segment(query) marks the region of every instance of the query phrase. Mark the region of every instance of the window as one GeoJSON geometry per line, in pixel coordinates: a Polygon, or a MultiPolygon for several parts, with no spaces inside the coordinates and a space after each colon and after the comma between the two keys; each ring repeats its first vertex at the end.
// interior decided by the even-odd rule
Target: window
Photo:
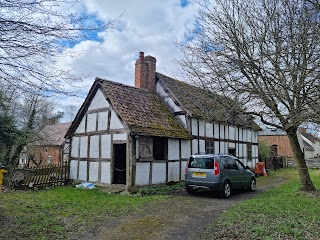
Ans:
{"type": "Polygon", "coordinates": [[[229,148],[228,150],[228,154],[233,155],[231,156],[236,156],[236,149],[234,148],[229,148]]]}
{"type": "Polygon", "coordinates": [[[48,164],[51,164],[52,160],[52,157],[50,156],[48,156],[48,164]]]}
{"type": "Polygon", "coordinates": [[[48,148],[46,146],[45,151],[46,152],[48,152],[48,148]]]}
{"type": "Polygon", "coordinates": [[[239,170],[244,170],[245,168],[245,167],[242,162],[241,162],[237,159],[236,158],[236,163],[238,167],[239,170]]]}
{"type": "Polygon", "coordinates": [[[214,154],[214,141],[207,141],[205,142],[206,148],[206,153],[209,154],[214,154]]]}
{"type": "Polygon", "coordinates": [[[228,157],[227,156],[227,160],[229,169],[238,170],[238,167],[236,162],[235,159],[228,157]]]}
{"type": "Polygon", "coordinates": [[[190,168],[194,168],[209,169],[214,169],[214,158],[190,158],[188,167],[190,168]]]}
{"type": "Polygon", "coordinates": [[[252,161],[252,144],[247,144],[247,161],[252,161]]]}
{"type": "Polygon", "coordinates": [[[153,158],[156,160],[165,160],[165,157],[167,153],[167,138],[159,137],[154,137],[153,140],[153,158]]]}

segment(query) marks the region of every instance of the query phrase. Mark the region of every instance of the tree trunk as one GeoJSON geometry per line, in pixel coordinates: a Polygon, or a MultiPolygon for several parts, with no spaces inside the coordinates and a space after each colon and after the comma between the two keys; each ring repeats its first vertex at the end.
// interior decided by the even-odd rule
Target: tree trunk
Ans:
{"type": "Polygon", "coordinates": [[[291,128],[286,131],[289,138],[290,143],[295,157],[296,163],[300,178],[301,185],[301,189],[299,190],[306,191],[316,191],[316,189],[313,184],[308,171],[303,151],[301,150],[297,135],[297,128],[291,128]]]}

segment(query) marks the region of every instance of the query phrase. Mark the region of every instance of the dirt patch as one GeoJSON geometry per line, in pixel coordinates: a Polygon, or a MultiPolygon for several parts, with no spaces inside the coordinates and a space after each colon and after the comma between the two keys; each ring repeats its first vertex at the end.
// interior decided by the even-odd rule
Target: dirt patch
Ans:
{"type": "MultiPolygon", "coordinates": [[[[268,189],[278,186],[288,180],[283,177],[274,178],[272,182],[266,181],[258,185],[257,191],[253,192],[235,192],[232,197],[228,199],[222,199],[211,193],[206,192],[202,192],[192,195],[187,194],[185,191],[176,192],[167,199],[147,204],[137,211],[128,215],[113,219],[113,221],[107,223],[95,232],[88,233],[83,239],[91,238],[96,240],[129,239],[172,239],[176,240],[183,239],[197,239],[200,232],[204,230],[207,225],[215,220],[217,216],[231,206],[245,200],[253,197],[268,189]]],[[[235,229],[234,236],[236,237],[239,230],[235,229]]]]}

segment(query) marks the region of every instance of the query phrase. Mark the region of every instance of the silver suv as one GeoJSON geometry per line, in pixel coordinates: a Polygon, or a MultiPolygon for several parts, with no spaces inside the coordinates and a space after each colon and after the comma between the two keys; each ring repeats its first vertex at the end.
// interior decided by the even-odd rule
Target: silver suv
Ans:
{"type": "Polygon", "coordinates": [[[185,171],[185,183],[186,191],[191,194],[192,193],[199,190],[207,190],[217,192],[223,197],[227,198],[230,197],[232,190],[237,189],[243,189],[245,188],[251,191],[255,191],[256,187],[256,183],[255,174],[249,170],[249,167],[245,167],[242,162],[235,157],[230,155],[218,154],[206,154],[202,155],[192,155],[187,164],[185,171]]]}

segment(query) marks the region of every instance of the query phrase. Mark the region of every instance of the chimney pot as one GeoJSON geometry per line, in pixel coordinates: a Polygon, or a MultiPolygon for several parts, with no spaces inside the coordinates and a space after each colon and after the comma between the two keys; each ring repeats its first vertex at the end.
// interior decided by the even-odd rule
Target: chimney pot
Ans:
{"type": "Polygon", "coordinates": [[[139,52],[139,59],[142,64],[144,61],[144,52],[139,52]]]}

